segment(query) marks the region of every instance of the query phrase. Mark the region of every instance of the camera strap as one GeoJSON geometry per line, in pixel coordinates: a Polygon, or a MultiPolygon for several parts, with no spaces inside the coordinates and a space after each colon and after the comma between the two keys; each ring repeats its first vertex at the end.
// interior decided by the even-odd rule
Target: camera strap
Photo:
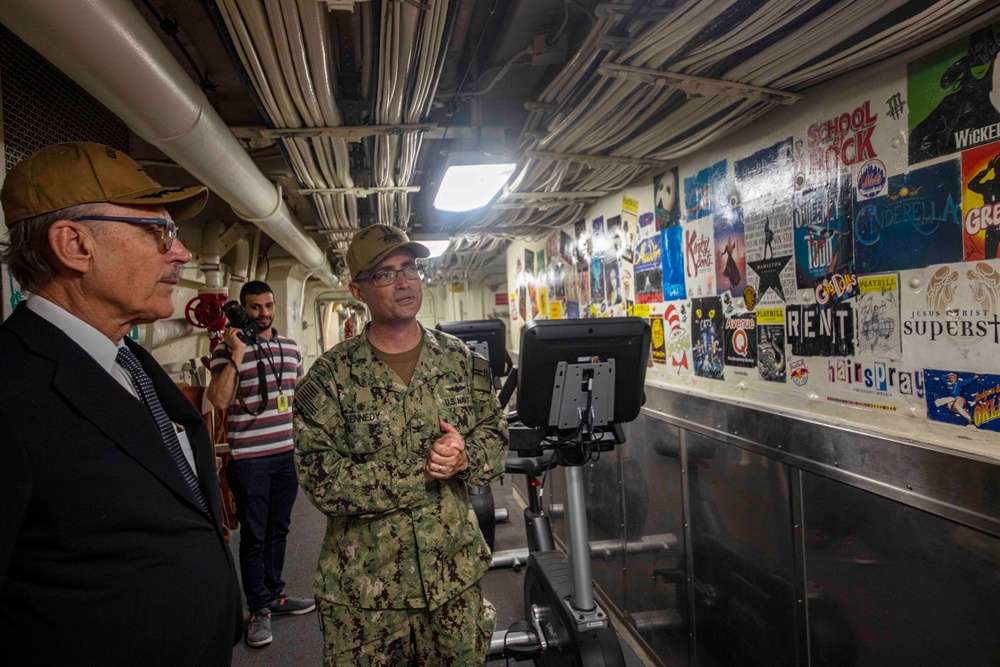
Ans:
{"type": "Polygon", "coordinates": [[[255,413],[248,408],[242,395],[240,379],[237,375],[237,396],[244,412],[252,416],[258,416],[266,410],[269,402],[267,387],[267,375],[264,360],[266,356],[276,381],[278,395],[282,395],[283,352],[280,340],[277,340],[279,355],[279,365],[275,365],[269,342],[266,350],[259,339],[256,343],[258,350],[258,356],[256,365],[261,401],[259,408],[255,413]]]}

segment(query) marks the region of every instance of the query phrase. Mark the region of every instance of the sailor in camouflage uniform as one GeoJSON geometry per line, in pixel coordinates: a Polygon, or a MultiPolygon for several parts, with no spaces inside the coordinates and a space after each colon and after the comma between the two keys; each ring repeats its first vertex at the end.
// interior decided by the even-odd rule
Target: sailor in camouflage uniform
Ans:
{"type": "Polygon", "coordinates": [[[329,517],[316,578],[326,666],[406,665],[415,651],[420,666],[483,665],[495,623],[495,609],[483,598],[479,581],[488,568],[490,556],[469,501],[466,484],[486,485],[502,475],[507,448],[507,426],[493,390],[488,363],[454,337],[421,327],[416,320],[423,294],[414,259],[428,256],[428,250],[391,226],[375,225],[356,234],[347,252],[351,294],[368,305],[372,321],[361,335],[339,344],[317,360],[296,391],[294,414],[296,463],[302,487],[315,505],[329,517]]]}

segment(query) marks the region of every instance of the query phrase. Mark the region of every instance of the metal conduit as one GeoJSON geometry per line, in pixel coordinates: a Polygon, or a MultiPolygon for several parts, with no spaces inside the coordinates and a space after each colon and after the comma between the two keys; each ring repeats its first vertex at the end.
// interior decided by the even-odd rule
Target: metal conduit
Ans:
{"type": "Polygon", "coordinates": [[[337,284],[323,250],[304,233],[276,190],[247,155],[197,85],[186,74],[135,7],[126,0],[81,0],[69,3],[46,0],[6,0],[0,4],[0,22],[117,115],[139,136],[158,148],[232,206],[238,216],[255,224],[330,287],[337,284]]]}

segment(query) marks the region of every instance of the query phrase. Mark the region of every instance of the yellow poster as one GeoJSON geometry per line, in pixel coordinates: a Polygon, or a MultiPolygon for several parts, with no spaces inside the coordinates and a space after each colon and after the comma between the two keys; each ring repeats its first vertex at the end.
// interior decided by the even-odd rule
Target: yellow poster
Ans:
{"type": "Polygon", "coordinates": [[[558,320],[563,318],[563,300],[553,300],[549,305],[549,318],[553,320],[558,320]]]}

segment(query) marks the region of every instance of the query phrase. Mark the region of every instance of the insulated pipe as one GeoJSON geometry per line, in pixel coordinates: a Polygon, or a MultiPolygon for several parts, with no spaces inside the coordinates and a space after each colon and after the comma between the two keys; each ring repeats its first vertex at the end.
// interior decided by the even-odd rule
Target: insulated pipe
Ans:
{"type": "Polygon", "coordinates": [[[0,3],[0,22],[122,119],[135,133],[165,153],[232,206],[240,217],[255,224],[331,287],[337,283],[322,249],[300,228],[278,192],[254,164],[200,90],[180,66],[133,4],[125,0],[90,0],[66,3],[47,0],[6,0],[0,3]]]}
{"type": "Polygon", "coordinates": [[[230,300],[237,300],[243,285],[247,282],[247,278],[249,271],[249,254],[250,256],[249,244],[246,238],[242,238],[237,241],[234,249],[235,255],[232,265],[229,284],[229,296],[230,300]]]}
{"type": "Polygon", "coordinates": [[[166,320],[159,320],[151,325],[143,325],[140,333],[140,337],[146,340],[148,334],[147,327],[152,326],[153,328],[150,350],[158,348],[177,339],[196,334],[194,327],[183,317],[166,320]]]}

